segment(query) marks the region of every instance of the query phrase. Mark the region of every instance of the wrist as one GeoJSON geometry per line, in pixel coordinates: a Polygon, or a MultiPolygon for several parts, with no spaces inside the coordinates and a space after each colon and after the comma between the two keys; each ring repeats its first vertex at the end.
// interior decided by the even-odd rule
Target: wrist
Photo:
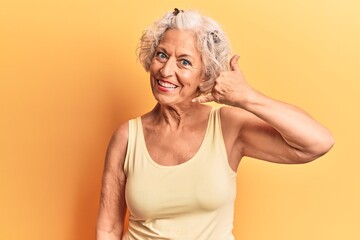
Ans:
{"type": "Polygon", "coordinates": [[[262,94],[254,89],[250,88],[248,91],[239,93],[238,96],[235,101],[235,105],[233,106],[237,107],[250,111],[254,106],[259,105],[263,96],[262,94]]]}

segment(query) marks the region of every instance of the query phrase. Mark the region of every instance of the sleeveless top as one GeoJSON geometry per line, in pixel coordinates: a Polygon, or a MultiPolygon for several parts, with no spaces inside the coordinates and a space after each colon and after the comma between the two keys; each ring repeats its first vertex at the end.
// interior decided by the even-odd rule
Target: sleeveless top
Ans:
{"type": "Polygon", "coordinates": [[[230,168],[221,130],[220,113],[220,108],[213,108],[210,113],[206,132],[200,147],[193,157],[184,163],[173,166],[166,166],[156,163],[150,156],[147,150],[143,133],[141,118],[129,120],[129,134],[127,152],[124,165],[124,169],[127,179],[125,194],[126,201],[129,211],[129,222],[128,229],[124,235],[123,240],[156,240],[160,239],[173,240],[235,240],[232,233],[233,225],[234,206],[236,191],[236,173],[230,168]]]}

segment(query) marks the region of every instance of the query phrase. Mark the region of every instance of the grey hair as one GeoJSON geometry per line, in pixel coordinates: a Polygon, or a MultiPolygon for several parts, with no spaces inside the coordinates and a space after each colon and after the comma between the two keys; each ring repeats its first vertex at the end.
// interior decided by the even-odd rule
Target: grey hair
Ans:
{"type": "Polygon", "coordinates": [[[140,40],[140,44],[137,50],[140,63],[142,64],[146,71],[149,71],[152,59],[153,59],[157,47],[160,42],[163,35],[169,29],[189,30],[194,32],[197,37],[198,48],[202,56],[202,61],[204,69],[204,74],[206,82],[200,86],[200,93],[208,93],[212,88],[215,80],[221,72],[229,69],[229,65],[228,61],[231,50],[230,44],[224,32],[216,21],[195,11],[190,10],[182,11],[175,9],[175,11],[166,13],[163,18],[155,22],[146,30],[144,32],[140,40]]]}

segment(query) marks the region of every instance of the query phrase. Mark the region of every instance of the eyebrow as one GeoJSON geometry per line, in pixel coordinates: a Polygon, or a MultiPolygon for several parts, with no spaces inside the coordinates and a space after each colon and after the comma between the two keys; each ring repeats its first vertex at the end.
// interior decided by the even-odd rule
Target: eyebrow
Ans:
{"type": "MultiPolygon", "coordinates": [[[[186,57],[184,58],[190,58],[194,60],[194,57],[190,55],[185,53],[186,54],[182,54],[177,57],[182,58],[186,57]]],[[[161,47],[158,47],[157,50],[160,50],[164,52],[168,55],[168,53],[165,48],[161,47]]]]}

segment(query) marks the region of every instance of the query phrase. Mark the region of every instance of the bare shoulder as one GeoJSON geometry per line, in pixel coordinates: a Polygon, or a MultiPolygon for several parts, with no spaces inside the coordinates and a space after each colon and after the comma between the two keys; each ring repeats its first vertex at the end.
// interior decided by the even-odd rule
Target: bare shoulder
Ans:
{"type": "Polygon", "coordinates": [[[275,130],[267,123],[254,114],[250,112],[240,108],[230,107],[226,106],[221,108],[221,113],[220,111],[221,116],[222,128],[224,132],[229,131],[241,138],[249,132],[251,136],[255,132],[265,132],[269,133],[274,134],[275,130]]]}
{"type": "Polygon", "coordinates": [[[249,118],[252,114],[242,109],[228,106],[224,106],[220,108],[220,110],[221,126],[224,139],[224,140],[229,152],[228,155],[230,155],[230,152],[238,141],[237,140],[243,127],[248,120],[249,122],[249,118]]]}
{"type": "Polygon", "coordinates": [[[257,131],[266,132],[272,131],[272,127],[261,119],[252,113],[240,108],[231,107],[227,106],[223,106],[220,111],[221,119],[221,124],[224,137],[227,137],[234,140],[242,140],[246,136],[252,136],[254,132],[259,132],[257,131]]]}
{"type": "Polygon", "coordinates": [[[128,139],[128,134],[129,125],[128,121],[118,127],[113,133],[112,138],[111,136],[111,141],[112,141],[117,145],[114,147],[122,147],[117,144],[123,145],[123,143],[127,143],[128,139]]]}
{"type": "Polygon", "coordinates": [[[128,136],[129,132],[128,130],[129,126],[128,122],[125,122],[114,131],[111,138],[109,143],[108,146],[106,154],[106,163],[105,161],[106,168],[121,170],[125,159],[127,148],[128,136]]]}
{"type": "Polygon", "coordinates": [[[231,127],[235,127],[235,126],[239,128],[245,124],[250,121],[255,121],[253,120],[258,119],[255,115],[243,109],[234,107],[227,106],[223,106],[220,110],[222,125],[231,127]]]}

